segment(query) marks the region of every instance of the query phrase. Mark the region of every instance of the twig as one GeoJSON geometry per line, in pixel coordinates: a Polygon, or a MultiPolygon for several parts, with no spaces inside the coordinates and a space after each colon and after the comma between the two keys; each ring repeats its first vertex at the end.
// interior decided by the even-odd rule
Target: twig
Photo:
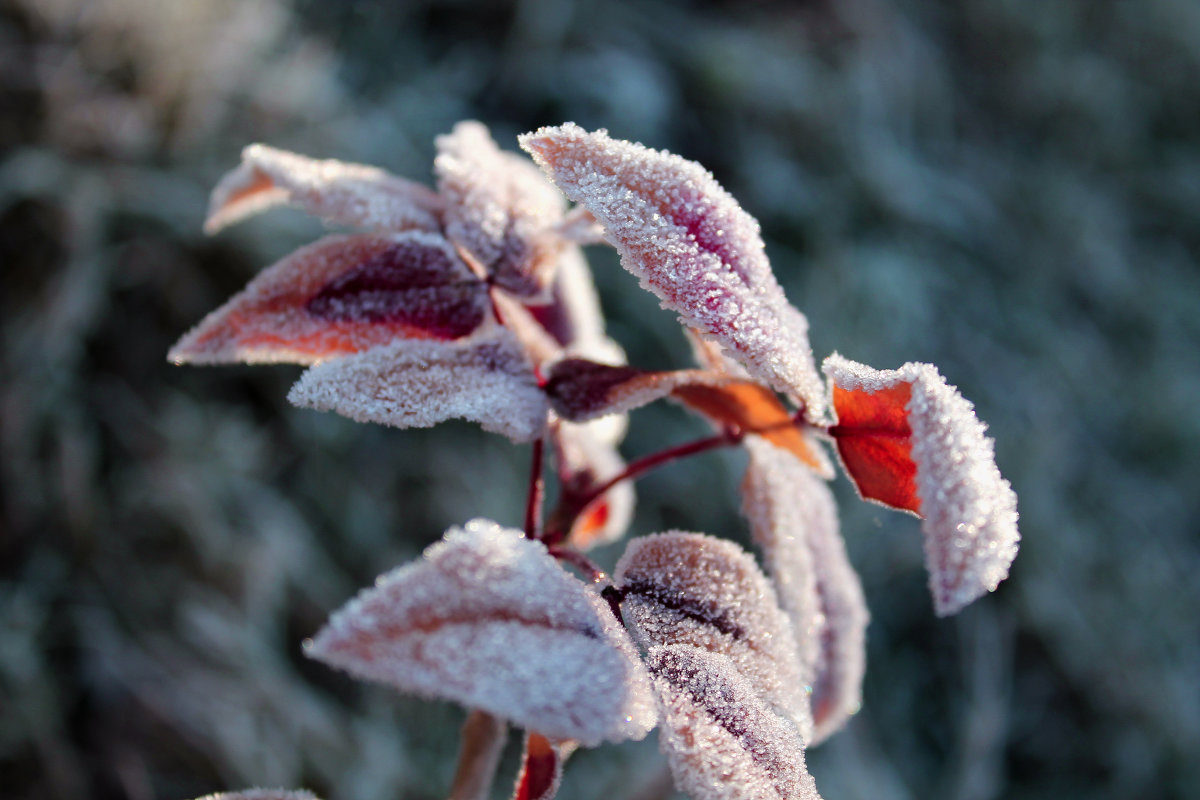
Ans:
{"type": "Polygon", "coordinates": [[[487,800],[499,762],[508,727],[505,722],[482,711],[472,710],[461,728],[461,745],[455,774],[448,800],[487,800]]]}
{"type": "Polygon", "coordinates": [[[542,535],[542,509],[544,494],[543,459],[544,455],[544,437],[540,437],[533,442],[531,461],[531,467],[525,519],[525,532],[528,539],[540,539],[542,535]]]}

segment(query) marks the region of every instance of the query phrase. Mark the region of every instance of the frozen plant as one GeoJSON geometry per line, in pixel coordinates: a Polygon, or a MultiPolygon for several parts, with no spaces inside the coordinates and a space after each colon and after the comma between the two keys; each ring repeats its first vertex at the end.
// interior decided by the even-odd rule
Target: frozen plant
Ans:
{"type": "MultiPolygon", "coordinates": [[[[767,261],[758,225],[700,165],[568,123],[523,135],[519,141],[537,164],[498,148],[482,125],[465,121],[437,140],[436,191],[365,166],[309,159],[256,144],[216,188],[206,227],[210,232],[276,204],[289,204],[364,234],[329,236],[282,259],[185,336],[169,354],[176,363],[291,362],[311,365],[288,395],[293,403],[397,427],[422,427],[461,417],[534,448],[523,529],[477,519],[450,530],[417,561],[388,573],[340,610],[306,646],[308,655],[356,676],[469,707],[453,798],[486,798],[507,724],[525,729],[523,764],[513,792],[518,800],[550,799],[573,749],[643,737],[656,727],[677,786],[699,800],[818,798],[803,752],[839,729],[860,705],[867,610],[838,529],[829,445],[863,498],[921,516],[934,610],[940,617],[955,613],[1005,579],[1018,545],[1016,500],[971,405],[927,363],[880,371],[832,354],[818,371],[808,343],[806,318],[787,301],[767,261]],[[706,450],[735,444],[749,451],[742,505],[767,571],[737,545],[708,535],[673,531],[631,540],[611,578],[587,557],[589,547],[624,536],[632,512],[632,481],[657,466],[706,450]],[[620,347],[608,338],[581,245],[603,241],[617,247],[623,264],[682,321],[694,345],[695,368],[651,372],[627,365],[620,347]],[[715,434],[625,464],[616,450],[628,410],[668,396],[708,419],[715,434]],[[543,475],[548,444],[559,488],[557,506],[543,515],[543,475]]],[[[301,800],[307,793],[256,790],[222,796],[231,800],[301,800]]]]}

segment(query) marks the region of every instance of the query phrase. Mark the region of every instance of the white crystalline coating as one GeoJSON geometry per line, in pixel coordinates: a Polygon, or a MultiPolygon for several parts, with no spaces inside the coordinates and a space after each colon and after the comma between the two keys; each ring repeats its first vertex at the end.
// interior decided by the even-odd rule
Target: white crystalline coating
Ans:
{"type": "Polygon", "coordinates": [[[650,648],[647,658],[660,708],[660,748],[666,753],[677,788],[696,800],[820,800],[813,777],[806,771],[803,736],[793,723],[770,709],[728,657],[687,645],[672,645],[650,648]]]}
{"type": "MultiPolygon", "coordinates": [[[[596,428],[596,423],[577,424],[558,420],[551,428],[550,437],[554,448],[561,480],[565,491],[586,491],[621,473],[625,468],[625,462],[607,437],[611,435],[607,428],[596,428]]],[[[597,529],[576,532],[570,543],[581,550],[615,541],[624,536],[632,520],[635,502],[634,482],[628,480],[620,482],[602,496],[606,505],[597,529]]]]}
{"type": "Polygon", "coordinates": [[[433,163],[440,194],[446,200],[445,230],[450,239],[469,252],[483,266],[496,274],[506,288],[519,288],[531,277],[537,282],[547,276],[537,274],[550,268],[561,240],[551,231],[562,221],[565,205],[562,196],[527,159],[500,150],[483,124],[473,121],[457,123],[451,133],[436,138],[438,154],[433,163]]]}
{"type": "Polygon", "coordinates": [[[430,427],[448,419],[459,418],[480,423],[485,430],[505,435],[515,442],[530,441],[543,433],[549,407],[519,345],[507,330],[498,328],[468,340],[449,342],[430,340],[402,341],[313,366],[289,390],[288,401],[298,406],[339,413],[360,422],[374,422],[401,428],[430,427]]]}
{"type": "Polygon", "coordinates": [[[580,245],[593,244],[605,243],[604,230],[589,210],[581,206],[576,206],[566,213],[557,227],[557,233],[565,239],[580,245]]]}
{"type": "Polygon", "coordinates": [[[256,143],[244,149],[241,164],[222,178],[212,192],[205,232],[212,234],[229,225],[277,205],[290,204],[332,223],[376,231],[419,229],[433,232],[438,230],[441,199],[427,187],[393,176],[375,167],[332,160],[318,160],[256,143]]]}
{"type": "Polygon", "coordinates": [[[865,670],[865,636],[869,617],[859,577],[850,564],[840,533],[835,499],[825,481],[791,455],[752,435],[744,443],[749,453],[749,465],[742,486],[744,513],[750,522],[754,541],[763,550],[765,566],[777,589],[780,605],[792,620],[805,669],[805,679],[812,687],[811,701],[815,728],[810,747],[837,731],[861,706],[862,682],[865,670]]]}
{"type": "Polygon", "coordinates": [[[304,790],[265,789],[256,788],[247,790],[217,793],[207,795],[195,800],[319,800],[316,796],[304,790]]]}
{"type": "Polygon", "coordinates": [[[912,433],[911,457],[916,466],[916,481],[924,539],[925,558],[937,616],[952,615],[1005,580],[1019,545],[1018,517],[1015,492],[1001,475],[995,461],[994,441],[985,435],[986,427],[976,416],[973,405],[945,381],[933,365],[911,362],[896,370],[876,370],[834,354],[822,366],[832,382],[845,389],[876,392],[902,382],[912,385],[907,411],[912,433]]]}
{"type": "Polygon", "coordinates": [[[791,622],[780,608],[774,588],[750,555],[733,542],[705,535],[673,531],[632,540],[616,567],[613,582],[623,594],[622,613],[627,623],[644,646],[685,644],[728,656],[760,697],[796,723],[805,742],[812,731],[811,711],[799,653],[791,622]]]}
{"type": "Polygon", "coordinates": [[[570,199],[586,207],[606,229],[606,237],[619,249],[624,267],[639,277],[643,287],[658,295],[664,306],[680,313],[682,321],[728,348],[754,375],[805,404],[806,416],[816,422],[824,414],[824,389],[813,360],[804,316],[788,303],[771,270],[757,224],[703,167],[674,155],[608,137],[606,131],[588,132],[570,122],[559,127],[548,127],[519,137],[522,145],[570,199]]]}
{"type": "Polygon", "coordinates": [[[332,617],[308,647],[308,655],[365,679],[378,681],[428,697],[447,699],[484,711],[555,739],[575,739],[587,746],[642,737],[656,724],[656,710],[647,672],[638,659],[628,635],[599,596],[560,567],[542,544],[490,521],[478,519],[448,531],[444,539],[426,550],[423,559],[385,574],[332,617]]]}

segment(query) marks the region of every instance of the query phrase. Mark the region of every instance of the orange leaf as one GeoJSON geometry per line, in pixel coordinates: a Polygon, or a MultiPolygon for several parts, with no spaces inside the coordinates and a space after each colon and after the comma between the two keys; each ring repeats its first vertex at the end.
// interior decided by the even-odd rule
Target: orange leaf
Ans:
{"type": "Polygon", "coordinates": [[[916,493],[916,467],[912,459],[912,433],[906,410],[911,394],[911,384],[899,383],[894,386],[879,389],[872,393],[863,389],[849,390],[834,384],[833,402],[838,421],[830,430],[844,465],[862,496],[895,508],[920,513],[920,501],[916,493]]]}
{"type": "Polygon", "coordinates": [[[561,782],[564,762],[576,746],[573,742],[552,743],[547,737],[532,731],[526,733],[522,763],[513,794],[513,800],[551,800],[556,794],[561,782]]]}

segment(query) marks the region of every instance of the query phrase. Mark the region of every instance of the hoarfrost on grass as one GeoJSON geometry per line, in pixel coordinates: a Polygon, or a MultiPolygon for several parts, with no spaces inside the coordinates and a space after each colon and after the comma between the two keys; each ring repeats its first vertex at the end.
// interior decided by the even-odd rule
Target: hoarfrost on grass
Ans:
{"type": "Polygon", "coordinates": [[[496,328],[471,340],[456,342],[429,340],[403,341],[313,366],[290,389],[287,399],[295,405],[325,411],[333,411],[360,422],[374,422],[401,428],[432,426],[449,419],[460,418],[480,423],[485,430],[504,435],[516,442],[530,441],[544,433],[549,407],[522,350],[506,329],[496,328]]]}
{"type": "Polygon", "coordinates": [[[541,544],[487,520],[474,520],[461,528],[452,528],[442,541],[428,548],[422,560],[387,573],[336,614],[314,640],[307,654],[363,678],[388,683],[402,690],[462,702],[553,738],[577,740],[586,745],[643,737],[655,724],[656,715],[647,675],[624,629],[615,621],[606,603],[585,585],[562,569],[541,544]]]}
{"type": "Polygon", "coordinates": [[[696,800],[821,800],[812,777],[805,768],[803,736],[794,724],[768,707],[729,657],[688,645],[676,644],[650,648],[647,658],[660,708],[660,748],[666,753],[677,787],[696,800]]]}
{"type": "Polygon", "coordinates": [[[840,533],[835,499],[825,481],[789,455],[755,437],[745,440],[750,462],[742,485],[744,513],[750,522],[753,539],[763,552],[764,562],[778,592],[780,604],[792,621],[804,666],[805,681],[812,687],[811,701],[815,732],[809,745],[818,743],[842,727],[859,708],[865,667],[865,637],[869,616],[859,578],[850,563],[840,533]]]}
{"type": "Polygon", "coordinates": [[[605,228],[607,238],[619,249],[623,265],[669,308],[681,314],[681,319],[731,350],[752,373],[803,404],[810,420],[819,420],[824,410],[824,390],[811,355],[805,317],[788,303],[771,270],[756,221],[740,207],[703,167],[674,155],[608,137],[606,131],[588,132],[571,123],[546,128],[519,137],[522,145],[570,199],[585,206],[605,228]]]}
{"type": "Polygon", "coordinates": [[[985,435],[986,426],[977,419],[972,404],[948,384],[933,365],[909,362],[897,370],[877,370],[835,355],[825,360],[824,369],[834,385],[848,392],[878,393],[905,383],[912,388],[904,410],[911,430],[911,451],[924,538],[925,557],[936,614],[943,617],[955,613],[980,596],[995,589],[1006,576],[1018,549],[1019,539],[1016,495],[996,466],[993,441],[985,435]]]}

